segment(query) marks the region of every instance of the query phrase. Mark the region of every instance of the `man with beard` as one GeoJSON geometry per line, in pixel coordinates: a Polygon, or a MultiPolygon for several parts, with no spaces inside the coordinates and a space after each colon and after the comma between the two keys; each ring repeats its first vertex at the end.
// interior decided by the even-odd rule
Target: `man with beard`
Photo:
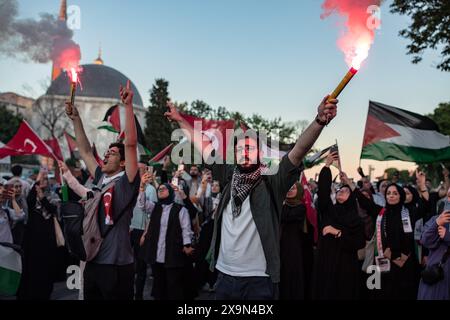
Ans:
{"type": "MultiPolygon", "coordinates": [[[[211,166],[213,179],[218,179],[224,187],[221,199],[217,209],[213,236],[210,250],[211,270],[217,269],[219,273],[216,285],[216,299],[221,300],[269,300],[277,297],[277,285],[280,281],[279,224],[282,205],[288,191],[298,179],[303,158],[311,148],[324,128],[336,115],[338,100],[327,97],[320,103],[315,121],[303,132],[293,149],[281,160],[277,173],[270,175],[264,175],[264,168],[260,162],[263,155],[257,135],[246,132],[245,136],[240,136],[234,142],[236,166],[215,164],[211,166]]],[[[204,155],[212,154],[212,144],[199,135],[194,135],[194,129],[183,118],[175,107],[169,102],[166,115],[170,121],[176,121],[189,138],[200,136],[198,140],[193,138],[194,145],[204,155]]]]}

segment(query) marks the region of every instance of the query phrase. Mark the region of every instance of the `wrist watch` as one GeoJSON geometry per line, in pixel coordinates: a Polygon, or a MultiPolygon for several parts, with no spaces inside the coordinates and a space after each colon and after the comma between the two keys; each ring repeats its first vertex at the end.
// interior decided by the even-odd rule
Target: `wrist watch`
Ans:
{"type": "Polygon", "coordinates": [[[317,115],[315,119],[315,120],[319,125],[323,126],[327,126],[328,124],[328,122],[326,121],[321,121],[318,115],[317,115]]]}

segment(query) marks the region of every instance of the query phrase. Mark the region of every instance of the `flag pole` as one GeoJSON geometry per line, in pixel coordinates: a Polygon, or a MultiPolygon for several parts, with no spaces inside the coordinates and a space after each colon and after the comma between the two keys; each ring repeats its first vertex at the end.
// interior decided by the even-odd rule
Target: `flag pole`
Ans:
{"type": "Polygon", "coordinates": [[[337,138],[336,141],[335,139],[336,145],[338,149],[338,158],[339,156],[338,164],[339,168],[337,169],[339,169],[339,173],[342,173],[341,161],[339,149],[338,144],[337,138]]]}

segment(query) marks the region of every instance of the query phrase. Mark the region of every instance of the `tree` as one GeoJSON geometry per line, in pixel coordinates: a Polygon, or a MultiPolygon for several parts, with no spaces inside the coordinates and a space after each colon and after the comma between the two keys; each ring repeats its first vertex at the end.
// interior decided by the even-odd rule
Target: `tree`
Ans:
{"type": "Polygon", "coordinates": [[[412,22],[409,27],[400,31],[400,36],[412,40],[407,47],[408,51],[407,54],[413,56],[412,62],[416,64],[422,61],[422,56],[426,49],[431,49],[436,50],[441,47],[442,60],[436,67],[442,71],[450,71],[450,33],[449,29],[450,21],[450,1],[446,0],[394,0],[391,6],[391,12],[412,17],[412,22]]]}
{"type": "MultiPolygon", "coordinates": [[[[441,133],[450,136],[450,102],[445,103],[440,103],[438,107],[434,110],[432,114],[426,115],[429,117],[437,124],[441,133]]],[[[442,163],[437,163],[422,165],[419,168],[425,172],[428,178],[432,180],[433,185],[437,185],[443,180],[442,171],[442,165],[450,169],[450,160],[442,163]]]]}
{"type": "Polygon", "coordinates": [[[438,107],[439,108],[436,108],[432,114],[428,115],[432,120],[436,122],[441,132],[442,133],[450,136],[450,102],[446,102],[448,103],[440,103],[438,107]]]}
{"type": "Polygon", "coordinates": [[[22,117],[20,115],[16,115],[12,112],[6,108],[6,105],[0,105],[0,117],[1,121],[0,132],[0,141],[6,144],[6,143],[10,141],[17,131],[22,121],[22,117]]]}
{"type": "Polygon", "coordinates": [[[395,174],[398,174],[399,183],[400,182],[405,184],[414,182],[415,178],[415,176],[410,176],[410,172],[407,170],[402,170],[400,171],[396,168],[389,168],[385,170],[385,174],[386,174],[388,180],[392,180],[395,174]]]}
{"type": "Polygon", "coordinates": [[[196,100],[191,103],[190,114],[196,117],[201,118],[210,119],[214,118],[214,111],[210,105],[209,105],[205,102],[201,100],[196,100]]]}
{"type": "Polygon", "coordinates": [[[169,82],[163,79],[157,79],[150,93],[151,96],[150,101],[150,105],[147,110],[145,115],[146,123],[146,127],[144,134],[150,150],[153,155],[161,151],[171,143],[171,136],[174,125],[168,122],[164,114],[167,110],[167,103],[169,100],[169,94],[168,90],[169,82]]]}
{"type": "Polygon", "coordinates": [[[40,121],[41,126],[45,128],[48,132],[50,137],[59,139],[63,136],[66,125],[65,121],[61,121],[65,116],[65,108],[64,104],[56,103],[53,99],[50,105],[44,106],[41,100],[37,100],[35,104],[35,108],[40,121]]]}

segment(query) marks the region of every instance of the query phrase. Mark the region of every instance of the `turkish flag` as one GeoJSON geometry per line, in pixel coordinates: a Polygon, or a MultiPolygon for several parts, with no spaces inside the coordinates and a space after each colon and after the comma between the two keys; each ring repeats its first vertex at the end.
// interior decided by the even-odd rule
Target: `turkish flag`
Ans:
{"type": "Polygon", "coordinates": [[[304,203],[306,207],[306,214],[308,222],[313,226],[314,230],[314,242],[317,243],[318,239],[318,225],[317,212],[315,208],[313,206],[313,200],[311,192],[309,189],[308,184],[306,177],[304,173],[302,173],[301,176],[301,185],[303,186],[304,192],[304,203]]]}
{"type": "Polygon", "coordinates": [[[227,144],[231,138],[234,132],[235,124],[235,120],[210,120],[202,118],[195,117],[190,115],[182,114],[180,115],[196,130],[201,123],[201,131],[203,135],[207,136],[210,140],[212,144],[214,150],[218,152],[220,156],[224,157],[226,153],[227,144]],[[227,133],[227,129],[234,130],[227,133]]]}
{"type": "Polygon", "coordinates": [[[52,138],[54,139],[44,140],[44,141],[52,150],[54,154],[57,158],[57,160],[64,161],[64,157],[63,157],[61,149],[57,139],[56,138],[52,138]]]}
{"type": "Polygon", "coordinates": [[[65,138],[66,138],[70,153],[72,154],[76,151],[78,150],[77,144],[75,138],[67,133],[65,130],[64,133],[65,138]]]}
{"type": "Polygon", "coordinates": [[[25,120],[23,120],[17,132],[13,138],[2,148],[0,148],[0,159],[10,156],[37,155],[41,155],[50,157],[55,158],[55,156],[50,148],[35,132],[29,125],[25,120]]]}

